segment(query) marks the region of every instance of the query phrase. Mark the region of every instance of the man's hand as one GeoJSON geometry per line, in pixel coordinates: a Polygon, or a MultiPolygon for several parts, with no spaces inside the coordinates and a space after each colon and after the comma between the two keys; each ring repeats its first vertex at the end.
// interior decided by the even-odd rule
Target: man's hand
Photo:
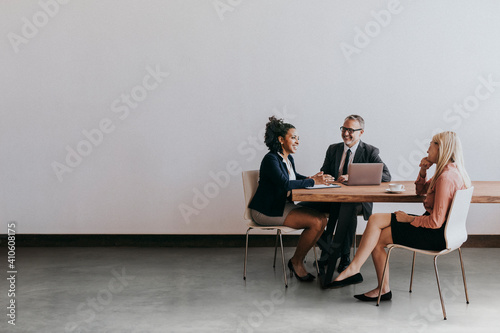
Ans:
{"type": "Polygon", "coordinates": [[[347,175],[342,175],[338,177],[336,182],[342,183],[347,181],[348,179],[348,175],[346,174],[347,175]]]}

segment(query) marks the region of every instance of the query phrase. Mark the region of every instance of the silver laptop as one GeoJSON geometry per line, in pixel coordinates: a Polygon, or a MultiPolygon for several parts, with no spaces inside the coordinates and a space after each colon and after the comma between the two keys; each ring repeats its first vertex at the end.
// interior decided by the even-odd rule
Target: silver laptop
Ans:
{"type": "Polygon", "coordinates": [[[380,185],[381,181],[383,169],[383,163],[350,163],[348,170],[348,181],[343,183],[346,185],[380,185]]]}

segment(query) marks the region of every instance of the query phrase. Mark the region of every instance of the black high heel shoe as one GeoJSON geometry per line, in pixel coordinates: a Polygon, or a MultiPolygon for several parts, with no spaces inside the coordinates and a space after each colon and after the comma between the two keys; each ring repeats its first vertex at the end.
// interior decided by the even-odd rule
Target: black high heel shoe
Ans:
{"type": "Polygon", "coordinates": [[[304,277],[300,277],[295,271],[292,264],[291,259],[290,259],[288,263],[288,267],[290,270],[290,274],[292,277],[295,273],[296,278],[300,281],[303,282],[310,282],[314,280],[315,278],[315,276],[309,273],[305,276],[304,277]]]}

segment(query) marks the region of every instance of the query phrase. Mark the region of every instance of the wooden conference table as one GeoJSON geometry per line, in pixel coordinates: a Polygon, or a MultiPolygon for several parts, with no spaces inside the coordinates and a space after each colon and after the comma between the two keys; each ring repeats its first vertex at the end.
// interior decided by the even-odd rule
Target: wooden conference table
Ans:
{"type": "MultiPolygon", "coordinates": [[[[415,186],[414,181],[399,181],[394,183],[404,184],[406,190],[401,193],[390,193],[386,191],[389,183],[381,183],[380,185],[360,186],[349,186],[343,185],[339,188],[307,189],[296,189],[292,191],[292,200],[297,201],[320,202],[401,202],[408,203],[423,202],[425,196],[417,196],[415,193],[415,186]]],[[[473,181],[474,190],[471,203],[500,203],[500,181],[473,181]]]]}
{"type": "MultiPolygon", "coordinates": [[[[405,191],[401,193],[391,193],[387,191],[388,187],[388,183],[381,183],[380,185],[362,186],[349,186],[343,185],[339,188],[299,189],[292,190],[292,201],[320,202],[391,202],[414,203],[423,202],[425,197],[416,195],[414,181],[397,181],[405,186],[405,191]]],[[[500,203],[500,181],[473,181],[474,190],[471,203],[500,203]]],[[[337,260],[340,255],[340,246],[347,232],[348,226],[339,224],[336,227],[335,235],[334,235],[332,252],[328,260],[328,268],[326,273],[322,280],[322,287],[327,288],[332,279],[337,260]]]]}

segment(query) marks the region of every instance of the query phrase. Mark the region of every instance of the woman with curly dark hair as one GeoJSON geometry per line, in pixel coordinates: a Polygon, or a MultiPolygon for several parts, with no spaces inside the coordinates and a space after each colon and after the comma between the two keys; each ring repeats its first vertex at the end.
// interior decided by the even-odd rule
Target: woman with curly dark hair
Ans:
{"type": "Polygon", "coordinates": [[[295,253],[288,263],[288,267],[300,281],[312,281],[315,277],[306,270],[303,263],[305,256],[318,240],[325,228],[327,220],[324,214],[313,209],[294,204],[290,197],[291,190],[308,187],[317,184],[327,184],[333,182],[333,178],[321,172],[309,178],[296,172],[292,154],[296,152],[299,144],[299,137],[294,126],[272,116],[266,125],[265,142],[270,151],[264,157],[260,165],[259,185],[255,194],[249,205],[253,219],[257,223],[263,225],[282,225],[298,229],[304,229],[299,239],[295,253]]]}

